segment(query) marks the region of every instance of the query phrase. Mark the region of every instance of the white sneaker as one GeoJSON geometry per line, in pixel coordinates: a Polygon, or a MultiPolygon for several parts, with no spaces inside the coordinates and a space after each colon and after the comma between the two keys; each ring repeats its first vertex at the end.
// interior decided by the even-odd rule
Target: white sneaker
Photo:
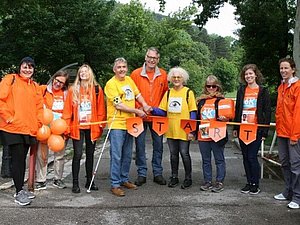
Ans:
{"type": "Polygon", "coordinates": [[[283,201],[287,200],[287,197],[286,199],[282,193],[279,194],[274,196],[274,199],[281,201],[283,201]]]}
{"type": "Polygon", "coordinates": [[[291,201],[287,206],[292,209],[299,209],[300,207],[298,203],[291,201]]]}

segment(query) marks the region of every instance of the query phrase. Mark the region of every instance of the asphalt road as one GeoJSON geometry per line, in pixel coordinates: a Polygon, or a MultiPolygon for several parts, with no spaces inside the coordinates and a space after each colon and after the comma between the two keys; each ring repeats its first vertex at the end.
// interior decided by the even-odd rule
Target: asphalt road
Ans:
{"type": "MultiPolygon", "coordinates": [[[[273,199],[273,195],[282,191],[283,185],[278,168],[270,166],[261,160],[263,178],[261,182],[262,192],[256,196],[240,193],[240,188],[244,186],[246,181],[242,161],[241,153],[231,141],[227,143],[225,150],[227,169],[224,191],[220,193],[204,192],[199,189],[203,181],[200,156],[197,142],[192,143],[190,148],[193,162],[193,184],[191,188],[186,190],[180,189],[180,185],[175,188],[170,188],[156,184],[152,181],[151,156],[150,138],[147,143],[148,161],[148,174],[147,183],[136,190],[126,190],[126,197],[116,197],[110,193],[109,168],[109,151],[107,147],[102,157],[95,182],[99,187],[99,191],[94,191],[87,193],[84,187],[85,181],[85,168],[83,163],[80,173],[81,194],[72,194],[71,160],[66,162],[65,177],[66,189],[60,190],[52,186],[51,179],[53,175],[49,167],[47,190],[35,191],[36,197],[30,206],[21,207],[14,203],[14,188],[0,190],[0,224],[43,224],[47,225],[62,224],[66,225],[79,224],[195,224],[221,224],[227,225],[244,224],[249,225],[278,224],[293,225],[300,224],[300,210],[291,210],[287,208],[287,202],[278,202],[273,199]]],[[[165,143],[163,163],[165,179],[170,176],[170,168],[168,147],[165,143]]],[[[136,177],[136,168],[133,159],[131,167],[131,180],[134,181],[136,177]]],[[[184,170],[180,161],[180,183],[184,178],[184,170]]],[[[95,155],[95,160],[98,160],[101,143],[97,147],[98,151],[95,155]]],[[[0,178],[0,186],[11,180],[0,178]]]]}

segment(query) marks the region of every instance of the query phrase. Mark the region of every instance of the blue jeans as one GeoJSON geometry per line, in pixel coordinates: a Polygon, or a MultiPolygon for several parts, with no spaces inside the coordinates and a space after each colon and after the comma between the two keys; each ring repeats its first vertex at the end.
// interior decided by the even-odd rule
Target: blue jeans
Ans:
{"type": "Polygon", "coordinates": [[[116,129],[112,129],[110,132],[109,138],[110,142],[110,168],[111,186],[112,188],[119,187],[122,183],[130,181],[129,180],[129,172],[131,163],[132,151],[133,142],[133,138],[126,130],[116,129]]]}
{"type": "Polygon", "coordinates": [[[199,141],[199,145],[200,151],[202,158],[202,166],[204,178],[205,183],[206,182],[212,182],[212,172],[211,153],[212,151],[214,156],[216,167],[216,182],[223,182],[226,174],[226,167],[224,153],[224,147],[226,146],[221,146],[217,143],[213,141],[199,141]]]}
{"type": "Polygon", "coordinates": [[[171,163],[172,177],[178,178],[179,157],[179,153],[180,153],[183,163],[185,171],[185,179],[190,180],[192,179],[191,175],[192,171],[191,157],[189,151],[190,141],[186,141],[178,139],[172,139],[168,138],[167,140],[170,151],[170,159],[171,163]]]}
{"type": "Polygon", "coordinates": [[[163,170],[162,165],[163,143],[163,135],[159,136],[152,128],[152,122],[145,122],[143,123],[144,127],[144,131],[137,137],[135,141],[136,145],[136,163],[138,176],[147,177],[147,167],[146,156],[145,141],[147,129],[148,126],[151,133],[152,139],[153,152],[152,159],[152,163],[153,175],[155,176],[162,175],[163,170]]]}
{"type": "Polygon", "coordinates": [[[259,185],[260,173],[260,164],[259,164],[257,156],[262,140],[261,141],[262,135],[258,131],[256,140],[251,143],[247,145],[242,141],[239,138],[239,141],[243,157],[243,162],[248,184],[252,184],[259,185]]]}

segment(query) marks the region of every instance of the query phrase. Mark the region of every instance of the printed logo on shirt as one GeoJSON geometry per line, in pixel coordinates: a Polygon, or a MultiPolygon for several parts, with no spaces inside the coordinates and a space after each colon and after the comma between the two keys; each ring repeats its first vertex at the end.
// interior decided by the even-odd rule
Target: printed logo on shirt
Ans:
{"type": "Polygon", "coordinates": [[[205,103],[201,110],[201,119],[204,120],[214,119],[216,115],[214,114],[216,114],[215,109],[215,105],[213,104],[209,104],[205,103]]]}
{"type": "Polygon", "coordinates": [[[129,101],[134,99],[134,94],[130,86],[128,85],[126,85],[122,87],[123,92],[124,90],[125,96],[125,100],[128,100],[129,101]]]}
{"type": "Polygon", "coordinates": [[[86,123],[91,121],[91,101],[87,99],[85,100],[80,103],[79,112],[79,121],[82,123],[86,123]]]}
{"type": "Polygon", "coordinates": [[[182,98],[180,97],[170,97],[169,100],[168,112],[175,113],[181,113],[182,111],[182,98]]]}
{"type": "Polygon", "coordinates": [[[64,107],[64,103],[63,98],[62,96],[54,96],[52,108],[53,111],[62,111],[64,107]]]}

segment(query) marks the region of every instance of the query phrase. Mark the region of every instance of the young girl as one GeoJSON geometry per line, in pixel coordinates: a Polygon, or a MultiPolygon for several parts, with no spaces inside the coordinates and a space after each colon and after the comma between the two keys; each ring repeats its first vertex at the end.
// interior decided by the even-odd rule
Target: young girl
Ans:
{"type": "MultiPolygon", "coordinates": [[[[96,141],[101,135],[103,131],[103,128],[101,124],[85,125],[91,122],[97,122],[104,121],[106,117],[106,112],[105,108],[104,95],[102,89],[95,79],[94,73],[89,65],[83,64],[79,69],[74,83],[69,90],[63,113],[63,119],[65,119],[69,127],[68,133],[72,139],[74,151],[72,166],[73,185],[72,190],[73,193],[80,193],[79,180],[80,161],[83,153],[83,143],[85,140],[86,152],[86,160],[85,164],[86,172],[86,182],[85,187],[88,188],[91,182],[93,169],[94,155],[96,141]]],[[[98,188],[93,181],[90,190],[98,190],[98,188]]]]}
{"type": "MultiPolygon", "coordinates": [[[[260,85],[262,82],[262,75],[256,64],[246,64],[243,68],[240,74],[240,80],[244,83],[240,87],[237,93],[235,113],[235,122],[243,123],[264,124],[269,125],[271,117],[271,104],[268,90],[264,87],[260,85]]],[[[256,138],[256,140],[247,145],[239,138],[239,141],[243,156],[243,162],[247,180],[247,184],[241,190],[242,193],[249,193],[253,195],[258,194],[260,191],[259,185],[260,173],[260,167],[257,156],[261,143],[268,135],[268,127],[258,127],[256,138]]],[[[235,126],[233,132],[233,137],[238,137],[239,126],[235,126]]]]}

